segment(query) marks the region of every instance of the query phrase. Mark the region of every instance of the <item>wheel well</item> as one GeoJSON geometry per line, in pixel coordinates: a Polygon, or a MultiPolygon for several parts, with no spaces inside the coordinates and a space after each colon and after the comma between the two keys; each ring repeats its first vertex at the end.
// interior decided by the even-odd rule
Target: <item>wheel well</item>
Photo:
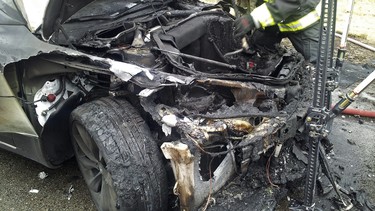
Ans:
{"type": "MultiPolygon", "coordinates": [[[[39,122],[37,114],[35,110],[34,96],[48,80],[50,81],[63,76],[68,77],[82,73],[82,70],[49,61],[41,57],[32,57],[32,58],[7,65],[4,69],[4,75],[15,97],[23,100],[18,100],[33,127],[39,136],[38,143],[37,145],[41,148],[41,152],[48,162],[55,166],[61,165],[65,160],[69,159],[74,155],[69,133],[69,121],[70,113],[79,105],[83,102],[98,98],[104,95],[108,95],[108,90],[106,93],[102,92],[91,94],[85,97],[80,93],[71,95],[60,103],[56,108],[56,111],[51,114],[43,127],[39,122]]],[[[109,77],[100,77],[104,79],[109,77]]]]}

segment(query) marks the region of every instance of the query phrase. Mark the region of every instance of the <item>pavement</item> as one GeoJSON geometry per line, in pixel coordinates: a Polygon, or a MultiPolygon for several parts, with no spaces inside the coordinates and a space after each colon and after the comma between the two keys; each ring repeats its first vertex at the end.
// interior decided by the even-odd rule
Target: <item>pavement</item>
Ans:
{"type": "Polygon", "coordinates": [[[61,168],[53,170],[43,166],[35,162],[6,151],[0,149],[0,210],[5,211],[42,210],[46,210],[50,211],[55,210],[85,210],[87,211],[96,210],[86,186],[76,163],[75,159],[68,160],[61,168]],[[43,180],[38,176],[42,172],[48,175],[43,180]]]}
{"type": "MultiPolygon", "coordinates": [[[[373,120],[364,120],[357,117],[349,116],[343,116],[335,119],[334,126],[329,137],[334,146],[334,153],[329,156],[329,163],[340,186],[341,186],[348,190],[353,190],[359,193],[363,193],[363,197],[371,201],[374,206],[375,200],[375,141],[374,137],[375,133],[375,124],[373,120]]],[[[329,207],[321,207],[326,211],[329,207]]],[[[317,203],[321,202],[321,196],[317,203]]],[[[326,198],[330,198],[330,196],[323,196],[326,198]]],[[[352,210],[359,210],[358,208],[352,210]]]]}

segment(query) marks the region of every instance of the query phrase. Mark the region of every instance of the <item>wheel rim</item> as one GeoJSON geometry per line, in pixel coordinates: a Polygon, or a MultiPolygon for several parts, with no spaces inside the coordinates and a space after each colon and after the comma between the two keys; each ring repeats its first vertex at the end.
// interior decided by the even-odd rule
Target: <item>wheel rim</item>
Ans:
{"type": "Polygon", "coordinates": [[[110,174],[106,168],[106,163],[101,152],[94,141],[82,125],[75,121],[72,125],[72,133],[77,160],[79,166],[83,176],[92,196],[97,207],[101,210],[116,210],[116,202],[117,196],[114,189],[112,179],[110,174]]]}

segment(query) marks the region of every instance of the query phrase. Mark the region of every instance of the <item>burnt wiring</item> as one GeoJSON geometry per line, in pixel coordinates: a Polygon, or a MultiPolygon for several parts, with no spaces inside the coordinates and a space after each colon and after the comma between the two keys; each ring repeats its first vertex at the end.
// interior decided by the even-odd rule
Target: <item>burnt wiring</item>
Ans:
{"type": "MultiPolygon", "coordinates": [[[[213,157],[215,157],[228,154],[234,150],[244,148],[246,147],[254,144],[254,142],[262,141],[265,138],[262,136],[254,136],[252,139],[252,140],[245,144],[233,146],[234,145],[229,146],[228,150],[220,152],[209,152],[202,148],[204,147],[200,146],[199,142],[194,139],[191,135],[187,134],[185,135],[191,139],[189,140],[192,140],[196,147],[204,153],[209,155],[213,157]]],[[[272,132],[268,133],[271,135],[275,135],[283,125],[283,123],[278,123],[278,126],[275,126],[275,127],[272,132]]]]}
{"type": "MultiPolygon", "coordinates": [[[[89,84],[94,86],[95,87],[96,87],[110,91],[114,91],[120,88],[121,88],[122,84],[121,83],[113,87],[110,87],[111,83],[109,80],[102,80],[94,76],[85,74],[79,74],[78,77],[83,78],[85,79],[84,84],[89,84]],[[104,85],[101,85],[102,84],[104,85]]],[[[68,79],[71,83],[76,84],[85,94],[89,94],[88,93],[82,84],[82,82],[83,81],[79,80],[76,82],[74,82],[70,79],[68,79]]]]}
{"type": "Polygon", "coordinates": [[[113,87],[109,87],[102,85],[99,84],[101,83],[105,83],[110,84],[110,82],[106,82],[94,79],[91,79],[87,78],[87,79],[90,83],[91,84],[96,87],[97,87],[108,90],[109,91],[113,91],[117,90],[122,87],[122,84],[119,84],[113,87]]]}
{"type": "Polygon", "coordinates": [[[225,147],[225,145],[223,144],[216,144],[218,145],[214,145],[204,146],[204,149],[213,149],[218,147],[221,148],[225,147]]]}
{"type": "Polygon", "coordinates": [[[216,43],[215,43],[213,38],[211,37],[209,37],[208,40],[213,45],[214,49],[221,59],[227,63],[229,63],[228,60],[229,59],[226,59],[216,43]]]}
{"type": "MultiPolygon", "coordinates": [[[[22,103],[26,105],[30,105],[34,104],[38,102],[48,102],[47,95],[42,95],[41,98],[35,101],[29,101],[20,97],[16,96],[0,96],[0,98],[14,98],[21,101],[22,103]]],[[[62,77],[61,82],[62,80],[61,85],[54,95],[58,95],[64,91],[65,91],[65,77],[62,77]]],[[[56,102],[43,112],[46,112],[52,109],[62,100],[63,96],[61,96],[56,102]]]]}
{"type": "MultiPolygon", "coordinates": [[[[188,135],[193,141],[196,147],[197,147],[204,153],[209,155],[213,157],[217,157],[223,155],[225,155],[229,153],[234,150],[246,147],[254,144],[253,142],[249,142],[249,143],[243,145],[239,145],[231,147],[229,147],[229,149],[225,151],[219,152],[209,152],[202,148],[197,141],[193,140],[195,139],[189,135],[188,135]]],[[[258,139],[255,141],[261,141],[263,138],[259,136],[260,137],[255,137],[258,139]]]]}
{"type": "Polygon", "coordinates": [[[18,100],[23,101],[21,102],[27,105],[30,105],[35,103],[43,101],[43,102],[47,101],[47,96],[43,95],[39,100],[33,101],[29,101],[24,99],[20,97],[14,96],[0,96],[0,98],[14,98],[18,100]]]}
{"type": "Polygon", "coordinates": [[[214,157],[212,157],[211,161],[210,159],[209,168],[210,182],[209,189],[209,193],[207,199],[207,201],[203,209],[202,210],[202,211],[206,211],[211,200],[212,190],[212,170],[211,168],[212,162],[214,159],[214,157]]]}
{"type": "Polygon", "coordinates": [[[274,184],[271,179],[270,174],[270,166],[272,157],[275,153],[276,149],[276,146],[274,150],[272,153],[269,157],[266,164],[266,173],[268,181],[272,187],[280,188],[279,187],[279,186],[274,184]]]}
{"type": "MultiPolygon", "coordinates": [[[[231,151],[230,153],[233,163],[237,162],[236,161],[236,160],[235,156],[234,151],[231,151]]],[[[234,165],[235,172],[238,174],[239,173],[237,165],[234,165]]],[[[229,142],[229,145],[232,149],[233,147],[233,143],[231,142],[229,142]]]]}
{"type": "MultiPolygon", "coordinates": [[[[209,192],[206,203],[203,209],[202,210],[202,211],[206,211],[208,207],[209,203],[210,205],[211,200],[213,200],[215,204],[215,199],[211,197],[212,195],[212,189],[213,191],[212,182],[212,163],[215,157],[211,156],[212,157],[209,163],[209,173],[210,177],[209,182],[209,192]]],[[[230,141],[230,147],[234,148],[233,147],[233,145],[230,141]]],[[[233,156],[234,156],[233,151],[231,151],[232,155],[233,156]]],[[[215,145],[218,146],[225,146],[223,145],[215,145]]],[[[237,173],[237,168],[235,169],[236,171],[237,173]]],[[[233,158],[234,160],[234,157],[233,158]]]]}
{"type": "MultiPolygon", "coordinates": [[[[215,144],[217,145],[213,145],[205,146],[203,148],[204,150],[213,149],[219,147],[221,149],[227,146],[223,144],[215,144]]],[[[235,162],[235,156],[233,151],[230,151],[233,162],[235,162]]],[[[230,140],[228,143],[229,147],[233,148],[233,144],[230,140]]],[[[238,173],[238,170],[236,165],[235,168],[236,173],[238,173]]],[[[242,137],[235,137],[239,139],[236,140],[242,139],[242,137]]],[[[230,139],[229,136],[228,139],[230,139]]]]}
{"type": "MultiPolygon", "coordinates": [[[[174,59],[170,57],[167,56],[167,59],[170,64],[180,70],[191,75],[196,77],[198,79],[211,78],[216,79],[233,80],[251,82],[262,82],[263,84],[270,85],[284,85],[290,83],[297,83],[297,82],[293,80],[291,76],[295,75],[296,71],[297,73],[297,68],[293,68],[290,72],[288,77],[282,78],[277,78],[270,76],[264,76],[255,74],[243,73],[233,73],[219,74],[202,72],[190,67],[185,67],[187,66],[182,65],[174,59]]],[[[303,63],[304,59],[302,59],[295,65],[299,66],[303,63]]]]}
{"type": "Polygon", "coordinates": [[[287,115],[285,114],[278,113],[268,114],[246,113],[242,113],[240,114],[226,115],[220,114],[220,116],[211,115],[207,115],[197,114],[193,115],[193,117],[199,117],[209,119],[227,119],[232,118],[249,117],[284,117],[287,115]]]}
{"type": "MultiPolygon", "coordinates": [[[[150,0],[151,5],[153,10],[153,12],[156,16],[156,18],[164,34],[166,34],[166,32],[164,28],[163,27],[161,20],[160,20],[158,15],[156,14],[156,10],[154,6],[154,1],[150,0]]],[[[164,6],[164,1],[162,0],[163,4],[164,6]]]]}

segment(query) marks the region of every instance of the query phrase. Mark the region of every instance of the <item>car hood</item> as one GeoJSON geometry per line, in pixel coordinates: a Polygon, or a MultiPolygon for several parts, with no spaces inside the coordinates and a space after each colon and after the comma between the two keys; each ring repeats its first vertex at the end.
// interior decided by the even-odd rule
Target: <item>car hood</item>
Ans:
{"type": "Polygon", "coordinates": [[[51,36],[56,29],[57,28],[74,14],[82,8],[95,0],[50,0],[46,8],[42,26],[42,33],[44,38],[47,39],[51,36]]]}

